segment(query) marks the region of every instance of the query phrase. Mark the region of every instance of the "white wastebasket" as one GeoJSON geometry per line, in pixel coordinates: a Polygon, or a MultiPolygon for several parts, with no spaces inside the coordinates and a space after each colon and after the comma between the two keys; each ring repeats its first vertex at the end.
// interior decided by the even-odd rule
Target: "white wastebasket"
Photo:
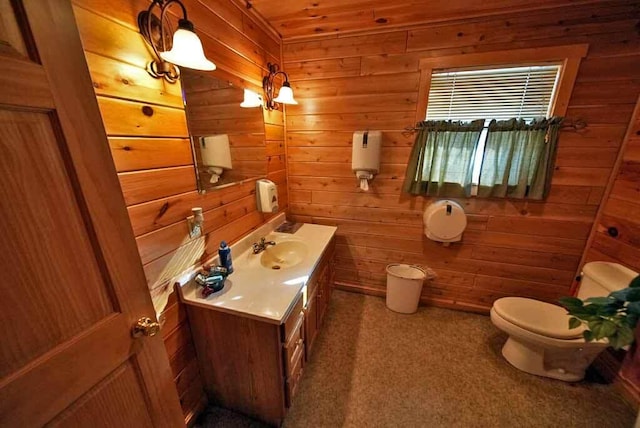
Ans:
{"type": "Polygon", "coordinates": [[[396,312],[405,313],[413,313],[417,311],[423,284],[427,274],[425,270],[421,267],[413,265],[399,264],[391,264],[386,267],[387,277],[387,285],[386,304],[388,308],[396,312]]]}

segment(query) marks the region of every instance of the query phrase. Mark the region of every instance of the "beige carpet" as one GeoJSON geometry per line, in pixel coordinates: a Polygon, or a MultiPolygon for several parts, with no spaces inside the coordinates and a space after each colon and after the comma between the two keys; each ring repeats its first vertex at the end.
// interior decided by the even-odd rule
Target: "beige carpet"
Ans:
{"type": "MultiPolygon", "coordinates": [[[[588,427],[632,427],[636,415],[609,386],[592,381],[570,384],[525,374],[510,366],[499,353],[506,336],[495,328],[486,316],[430,307],[421,307],[416,315],[402,315],[386,310],[384,299],[337,291],[333,295],[324,327],[316,343],[313,355],[306,367],[297,395],[284,423],[285,427],[588,427]]],[[[213,409],[204,419],[202,426],[260,426],[253,422],[213,409]]]]}

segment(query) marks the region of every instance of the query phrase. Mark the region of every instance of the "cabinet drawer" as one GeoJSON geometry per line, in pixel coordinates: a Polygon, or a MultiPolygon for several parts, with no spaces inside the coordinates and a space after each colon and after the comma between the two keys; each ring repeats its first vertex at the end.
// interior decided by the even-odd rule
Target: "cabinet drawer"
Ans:
{"type": "Polygon", "coordinates": [[[285,373],[287,377],[291,376],[294,370],[297,360],[300,355],[304,354],[304,316],[300,316],[298,323],[287,343],[284,344],[283,355],[285,366],[285,373]]]}
{"type": "Polygon", "coordinates": [[[294,334],[295,330],[300,322],[300,318],[303,317],[303,303],[302,294],[300,294],[292,310],[282,326],[282,339],[283,343],[287,344],[292,334],[294,334]]]}
{"type": "Polygon", "coordinates": [[[303,363],[303,349],[302,345],[294,355],[290,374],[287,378],[286,383],[286,406],[289,407],[291,406],[293,398],[296,392],[302,375],[303,369],[302,367],[303,363]]]}

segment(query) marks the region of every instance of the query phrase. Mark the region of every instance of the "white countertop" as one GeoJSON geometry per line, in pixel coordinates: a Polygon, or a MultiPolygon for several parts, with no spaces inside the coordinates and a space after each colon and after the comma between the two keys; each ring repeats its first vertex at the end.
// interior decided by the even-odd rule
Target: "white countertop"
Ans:
{"type": "Polygon", "coordinates": [[[202,296],[201,289],[192,279],[180,288],[182,300],[187,304],[236,314],[278,324],[283,323],[335,233],[337,227],[311,224],[305,224],[293,234],[272,232],[276,224],[268,223],[232,246],[234,273],[228,277],[222,290],[207,297],[202,296]],[[278,270],[273,270],[262,266],[260,260],[261,254],[253,254],[250,244],[263,236],[276,242],[295,240],[304,242],[308,249],[307,255],[302,262],[292,267],[278,270]],[[233,250],[239,250],[239,254],[233,250]]]}

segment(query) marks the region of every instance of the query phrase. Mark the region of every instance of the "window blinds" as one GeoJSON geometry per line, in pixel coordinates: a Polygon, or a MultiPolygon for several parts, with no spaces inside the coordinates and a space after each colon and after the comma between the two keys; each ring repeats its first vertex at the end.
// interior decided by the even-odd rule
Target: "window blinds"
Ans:
{"type": "Polygon", "coordinates": [[[426,120],[454,120],[469,121],[477,119],[491,119],[504,120],[514,118],[529,120],[540,117],[548,117],[561,65],[540,65],[533,66],[471,70],[452,70],[433,73],[429,95],[426,120]]]}

